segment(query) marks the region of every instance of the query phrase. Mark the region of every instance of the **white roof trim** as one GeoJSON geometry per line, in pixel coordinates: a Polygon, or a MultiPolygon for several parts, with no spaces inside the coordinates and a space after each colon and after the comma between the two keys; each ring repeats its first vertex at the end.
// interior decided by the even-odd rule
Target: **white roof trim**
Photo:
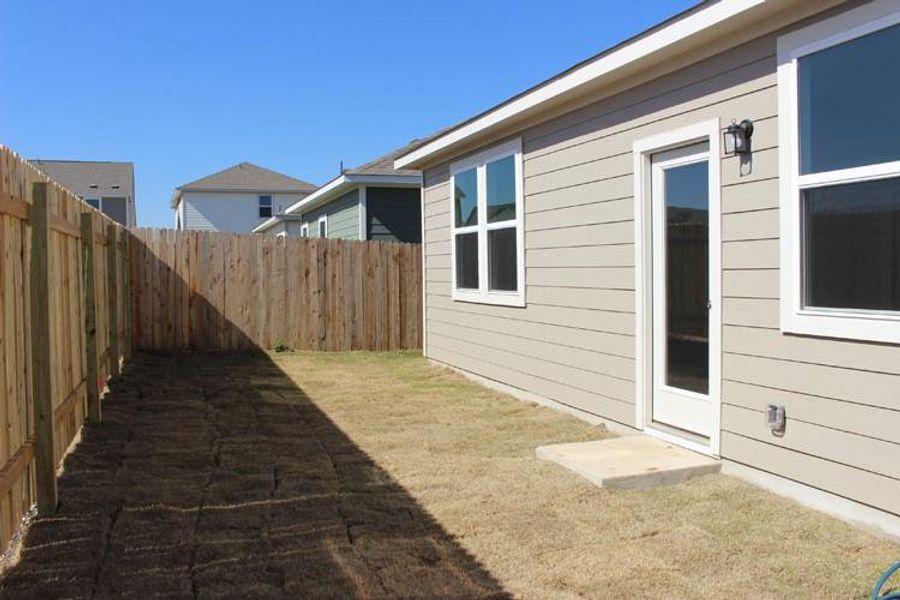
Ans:
{"type": "Polygon", "coordinates": [[[415,186],[420,186],[422,179],[420,175],[359,174],[345,174],[337,177],[298,202],[290,206],[285,210],[285,214],[301,214],[326,202],[340,195],[354,186],[362,185],[415,186]]]}
{"type": "Polygon", "coordinates": [[[256,233],[267,230],[269,228],[273,225],[278,222],[278,216],[273,216],[264,221],[257,226],[252,230],[252,233],[256,233]]]}
{"type": "Polygon", "coordinates": [[[471,137],[502,124],[519,114],[533,109],[541,104],[569,93],[580,87],[609,75],[626,66],[672,46],[688,37],[720,24],[764,4],[767,0],[721,0],[638,39],[575,69],[567,74],[540,86],[509,102],[500,106],[465,124],[396,159],[394,165],[396,169],[420,167],[422,161],[471,137]]]}
{"type": "Polygon", "coordinates": [[[281,214],[274,215],[261,223],[252,230],[252,233],[258,233],[268,229],[279,222],[286,221],[297,221],[301,219],[300,215],[296,215],[280,213],[281,214]]]}

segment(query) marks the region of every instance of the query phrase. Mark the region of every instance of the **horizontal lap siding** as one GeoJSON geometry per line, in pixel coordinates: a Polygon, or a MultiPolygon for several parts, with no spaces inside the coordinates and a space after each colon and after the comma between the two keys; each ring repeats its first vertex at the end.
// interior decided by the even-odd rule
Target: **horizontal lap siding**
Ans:
{"type": "Polygon", "coordinates": [[[185,198],[183,201],[184,210],[183,223],[185,229],[189,229],[209,231],[216,231],[217,229],[206,216],[203,211],[199,210],[194,201],[185,198]]]}
{"type": "Polygon", "coordinates": [[[755,123],[752,160],[745,163],[734,157],[722,160],[722,221],[723,357],[722,456],[895,514],[900,514],[900,447],[896,433],[900,428],[900,348],[893,346],[787,335],[780,332],[780,237],[777,93],[772,95],[767,110],[746,110],[755,123]],[[765,409],[768,403],[784,404],[788,420],[784,436],[773,436],[765,423],[765,409]]]}
{"type": "Polygon", "coordinates": [[[775,37],[769,35],[642,86],[522,131],[524,150],[526,309],[453,302],[450,296],[450,199],[447,164],[426,171],[424,199],[428,356],[483,376],[631,426],[634,422],[634,249],[632,145],[638,139],[716,117],[723,126],[746,117],[755,122],[752,161],[731,157],[721,159],[723,334],[722,456],[895,514],[900,513],[900,448],[896,436],[900,422],[900,347],[785,335],[780,332],[778,130],[775,37]],[[774,437],[765,425],[764,410],[769,401],[786,405],[789,425],[784,437],[774,437]]]}
{"type": "MultiPolygon", "coordinates": [[[[372,240],[417,243],[421,242],[420,190],[416,188],[391,188],[367,187],[366,196],[367,239],[372,240]]],[[[445,205],[444,210],[450,210],[445,205]]]]}
{"type": "Polygon", "coordinates": [[[323,215],[327,215],[327,237],[333,239],[347,239],[360,240],[359,223],[358,190],[353,190],[318,208],[303,215],[303,221],[308,223],[310,237],[318,237],[318,219],[323,215]]]}
{"type": "Polygon", "coordinates": [[[449,168],[445,165],[425,171],[424,216],[428,335],[427,352],[430,357],[605,418],[633,425],[635,394],[635,295],[633,174],[632,145],[635,139],[716,116],[731,119],[750,106],[754,117],[765,118],[765,104],[774,103],[774,60],[770,46],[756,42],[730,57],[718,57],[666,80],[580,110],[524,132],[526,308],[515,308],[456,302],[450,296],[451,260],[449,168]]]}

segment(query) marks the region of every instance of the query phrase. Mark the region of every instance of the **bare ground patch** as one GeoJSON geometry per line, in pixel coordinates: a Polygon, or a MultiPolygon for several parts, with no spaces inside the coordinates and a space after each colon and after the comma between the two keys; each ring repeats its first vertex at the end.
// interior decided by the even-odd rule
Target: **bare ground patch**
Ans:
{"type": "Polygon", "coordinates": [[[194,598],[688,598],[865,598],[878,573],[900,555],[900,548],[727,476],[706,476],[676,487],[632,492],[597,489],[559,467],[534,459],[536,445],[598,438],[604,431],[552,410],[531,406],[476,385],[413,354],[139,355],[104,406],[104,423],[87,428],[60,481],[60,514],[36,520],[26,537],[21,560],[0,583],[4,598],[194,598]]]}
{"type": "Polygon", "coordinates": [[[319,407],[397,481],[515,597],[539,599],[598,598],[867,598],[879,573],[900,558],[900,547],[736,479],[721,475],[701,477],[678,486],[640,491],[598,489],[560,467],[535,459],[534,448],[549,443],[597,439],[606,433],[559,412],[523,403],[479,386],[446,369],[428,365],[421,357],[401,354],[297,355],[276,356],[275,362],[309,391],[319,407]]]}
{"type": "Polygon", "coordinates": [[[60,484],[61,505],[57,516],[36,519],[26,537],[21,559],[2,581],[3,598],[434,598],[507,598],[499,584],[393,480],[323,414],[302,390],[263,355],[224,355],[138,356],[105,404],[103,424],[86,428],[81,443],[68,458],[60,484]]]}

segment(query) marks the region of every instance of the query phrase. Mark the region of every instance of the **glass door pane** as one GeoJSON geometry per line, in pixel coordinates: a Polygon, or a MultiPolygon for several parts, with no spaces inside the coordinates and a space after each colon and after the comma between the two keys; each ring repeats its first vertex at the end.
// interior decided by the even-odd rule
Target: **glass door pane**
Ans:
{"type": "Polygon", "coordinates": [[[666,364],[665,381],[668,386],[704,394],[708,394],[709,360],[709,174],[708,160],[695,163],[667,168],[664,172],[664,186],[666,219],[665,236],[665,303],[666,364]]]}

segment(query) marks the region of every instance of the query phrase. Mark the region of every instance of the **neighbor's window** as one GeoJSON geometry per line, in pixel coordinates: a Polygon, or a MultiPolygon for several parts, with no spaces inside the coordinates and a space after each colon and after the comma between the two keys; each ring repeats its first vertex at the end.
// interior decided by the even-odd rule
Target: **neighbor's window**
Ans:
{"type": "Polygon", "coordinates": [[[900,83],[888,64],[900,54],[900,13],[870,6],[851,11],[779,41],[781,94],[787,94],[792,112],[782,125],[782,140],[788,148],[789,173],[783,173],[790,229],[782,232],[784,269],[791,280],[782,302],[787,328],[805,333],[900,341],[900,134],[900,111],[897,107],[900,83]],[[803,40],[803,47],[792,46],[792,39],[803,40]],[[893,330],[878,325],[893,321],[893,330]]]}
{"type": "Polygon", "coordinates": [[[101,205],[102,211],[103,213],[112,219],[124,225],[127,225],[127,199],[123,197],[103,197],[101,205]]]}
{"type": "Polygon", "coordinates": [[[309,224],[305,222],[301,224],[300,231],[300,236],[304,238],[310,237],[309,236],[309,224]]]}
{"type": "Polygon", "coordinates": [[[85,202],[94,208],[98,210],[100,209],[100,199],[98,198],[87,198],[86,197],[85,202]]]}
{"type": "Polygon", "coordinates": [[[524,258],[522,222],[521,143],[517,140],[451,165],[452,237],[453,299],[520,306],[524,305],[524,258]]]}
{"type": "Polygon", "coordinates": [[[260,195],[258,199],[259,218],[269,218],[273,215],[272,208],[272,195],[260,195]]]}
{"type": "Polygon", "coordinates": [[[324,215],[318,218],[318,238],[327,238],[327,215],[324,215]]]}

